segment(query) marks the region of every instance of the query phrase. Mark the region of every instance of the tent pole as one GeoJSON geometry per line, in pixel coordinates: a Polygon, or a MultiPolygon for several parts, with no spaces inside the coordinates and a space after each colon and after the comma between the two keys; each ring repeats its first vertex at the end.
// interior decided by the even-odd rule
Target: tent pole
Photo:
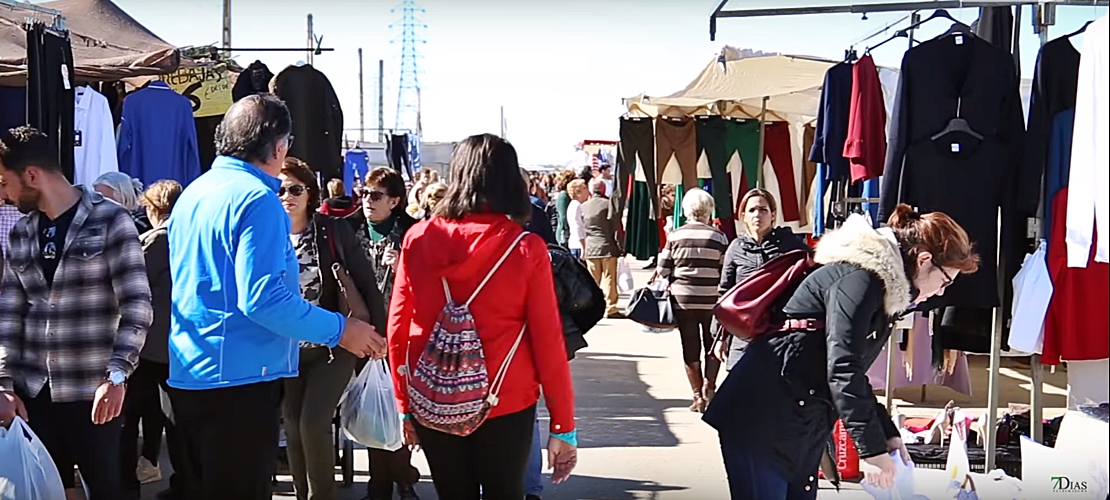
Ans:
{"type": "Polygon", "coordinates": [[[759,150],[757,164],[756,182],[755,186],[758,188],[764,188],[763,172],[763,168],[765,161],[765,146],[766,124],[766,119],[769,96],[762,97],[761,110],[759,116],[759,150]]]}

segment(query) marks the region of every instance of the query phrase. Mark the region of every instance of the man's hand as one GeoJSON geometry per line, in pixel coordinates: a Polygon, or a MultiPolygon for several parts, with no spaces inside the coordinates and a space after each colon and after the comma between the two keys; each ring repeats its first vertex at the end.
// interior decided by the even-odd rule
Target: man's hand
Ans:
{"type": "Polygon", "coordinates": [[[549,468],[553,469],[551,480],[553,484],[559,484],[566,480],[570,475],[577,463],[577,448],[566,442],[556,437],[549,437],[547,449],[548,451],[548,460],[549,468]]]}
{"type": "Polygon", "coordinates": [[[381,335],[377,333],[375,327],[355,318],[347,318],[344,330],[338,345],[361,358],[369,356],[373,359],[383,359],[386,355],[386,341],[381,335]]]}
{"type": "Polygon", "coordinates": [[[911,458],[908,449],[900,437],[895,437],[887,440],[887,448],[888,452],[898,451],[902,460],[903,464],[908,466],[912,465],[911,458]]]}
{"type": "Polygon", "coordinates": [[[119,416],[122,410],[126,390],[124,385],[114,385],[107,381],[105,381],[97,388],[93,404],[91,417],[94,424],[98,425],[102,425],[107,423],[119,416]]]}
{"type": "Polygon", "coordinates": [[[8,391],[0,390],[0,427],[7,428],[10,426],[16,416],[21,417],[25,422],[29,419],[23,402],[14,392],[8,391]]]}

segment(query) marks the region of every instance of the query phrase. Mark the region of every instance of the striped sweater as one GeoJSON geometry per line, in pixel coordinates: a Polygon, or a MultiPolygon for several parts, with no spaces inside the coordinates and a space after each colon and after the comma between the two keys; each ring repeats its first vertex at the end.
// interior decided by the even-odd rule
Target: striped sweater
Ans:
{"type": "Polygon", "coordinates": [[[709,225],[691,221],[668,235],[667,242],[658,259],[658,273],[660,277],[670,278],[671,284],[671,292],[679,309],[688,310],[711,310],[719,297],[717,288],[720,278],[723,258],[728,245],[727,239],[723,233],[709,225]]]}

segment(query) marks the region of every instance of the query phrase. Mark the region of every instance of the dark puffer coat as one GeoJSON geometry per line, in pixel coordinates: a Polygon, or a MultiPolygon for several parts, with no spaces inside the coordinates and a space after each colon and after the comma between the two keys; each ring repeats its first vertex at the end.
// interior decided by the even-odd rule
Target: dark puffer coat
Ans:
{"type": "Polygon", "coordinates": [[[579,258],[574,258],[567,249],[558,245],[548,244],[548,251],[552,262],[557,301],[561,312],[568,359],[573,359],[576,351],[588,346],[583,335],[598,323],[605,314],[605,296],[579,258]]]}
{"type": "Polygon", "coordinates": [[[886,453],[886,439],[899,436],[885,409],[876,401],[866,374],[889,337],[894,320],[910,306],[911,287],[904,270],[898,243],[889,229],[874,230],[862,216],[852,216],[839,230],[828,233],[818,245],[814,260],[823,265],[805,278],[783,309],[788,318],[824,319],[824,329],[813,331],[785,331],[758,337],[749,344],[747,351],[729,373],[703,418],[719,432],[723,441],[774,463],[795,485],[812,484],[836,418],[842,419],[863,458],[886,453]]]}
{"type": "MultiPolygon", "coordinates": [[[[762,241],[757,241],[745,232],[740,232],[727,248],[718,292],[723,296],[738,283],[744,280],[769,261],[787,252],[800,249],[809,249],[801,238],[785,227],[774,228],[762,241]]],[[[732,338],[726,365],[730,371],[743,354],[748,343],[742,339],[732,338]]]]}

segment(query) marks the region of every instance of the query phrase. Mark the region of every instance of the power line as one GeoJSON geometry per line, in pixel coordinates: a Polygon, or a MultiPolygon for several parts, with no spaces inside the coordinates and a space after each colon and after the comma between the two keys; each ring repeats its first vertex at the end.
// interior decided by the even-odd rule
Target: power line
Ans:
{"type": "Polygon", "coordinates": [[[414,130],[420,135],[422,129],[421,125],[420,94],[420,47],[427,43],[422,34],[427,27],[419,17],[426,12],[413,0],[404,0],[401,4],[391,10],[393,14],[401,14],[401,20],[390,25],[390,29],[399,29],[401,35],[390,42],[394,44],[399,43],[401,47],[397,110],[394,128],[414,130]]]}

